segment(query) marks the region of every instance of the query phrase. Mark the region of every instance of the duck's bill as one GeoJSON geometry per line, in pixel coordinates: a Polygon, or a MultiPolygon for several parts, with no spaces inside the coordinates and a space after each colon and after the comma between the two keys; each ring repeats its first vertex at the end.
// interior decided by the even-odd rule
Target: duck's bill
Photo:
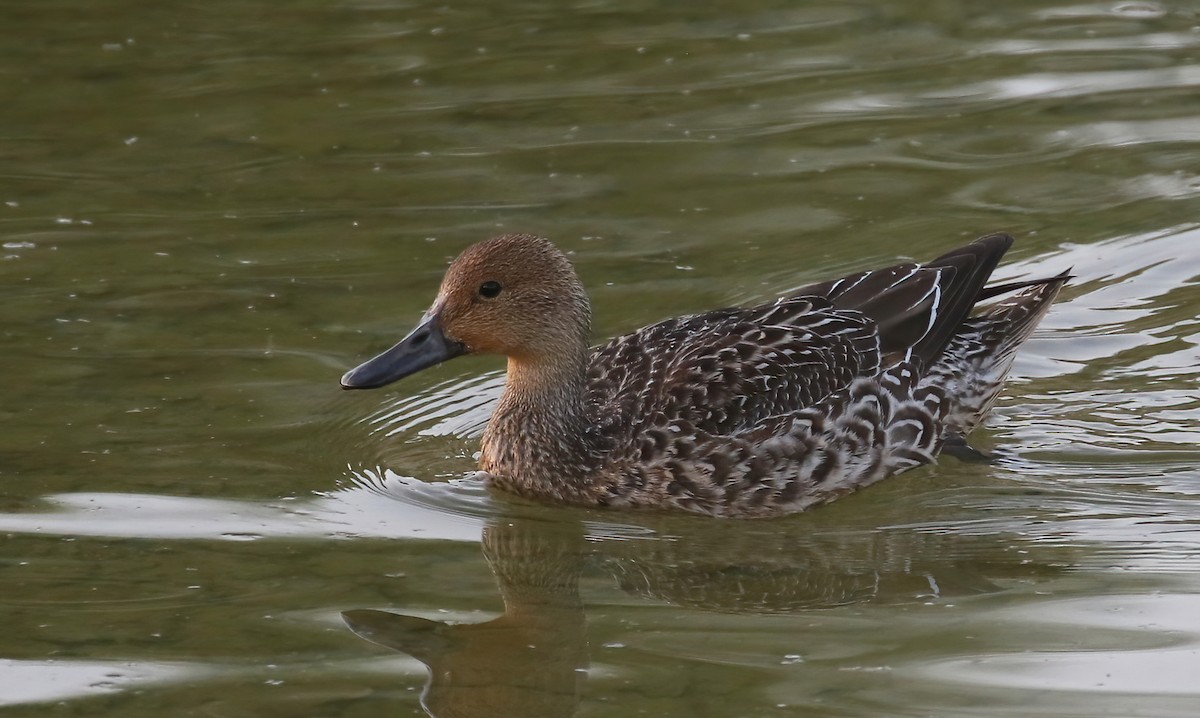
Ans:
{"type": "Polygon", "coordinates": [[[460,355],[466,350],[462,345],[446,338],[436,315],[427,315],[418,326],[394,346],[343,375],[341,379],[341,386],[345,389],[369,389],[383,386],[408,376],[421,370],[460,355]]]}

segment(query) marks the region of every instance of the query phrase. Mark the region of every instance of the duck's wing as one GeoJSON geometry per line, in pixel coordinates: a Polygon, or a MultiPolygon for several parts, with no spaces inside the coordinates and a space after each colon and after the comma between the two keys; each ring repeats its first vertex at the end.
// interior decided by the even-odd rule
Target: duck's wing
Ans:
{"type": "Polygon", "coordinates": [[[901,360],[919,359],[921,364],[927,366],[942,353],[977,302],[1026,285],[1020,283],[985,289],[986,282],[1013,241],[1011,235],[993,234],[976,240],[924,264],[906,263],[850,275],[838,279],[807,286],[793,292],[792,296],[821,296],[839,309],[860,311],[876,323],[880,336],[883,364],[887,366],[901,360]]]}
{"type": "Polygon", "coordinates": [[[900,362],[911,362],[917,371],[934,364],[962,327],[976,302],[996,294],[984,286],[1013,239],[1009,235],[986,236],[924,264],[904,263],[807,286],[771,304],[741,309],[728,309],[665,321],[618,338],[597,349],[590,362],[588,397],[592,415],[604,430],[614,435],[632,434],[647,426],[664,426],[677,419],[687,421],[698,430],[719,436],[749,430],[768,417],[792,413],[812,406],[862,376],[872,376],[900,362]]]}
{"type": "Polygon", "coordinates": [[[611,435],[631,435],[648,426],[665,426],[681,420],[702,431],[722,436],[750,428],[766,417],[798,411],[849,385],[855,377],[877,373],[880,363],[878,336],[873,322],[858,311],[838,309],[821,297],[792,297],[767,305],[742,309],[728,309],[668,320],[617,338],[594,351],[588,375],[589,404],[596,421],[611,435]]]}

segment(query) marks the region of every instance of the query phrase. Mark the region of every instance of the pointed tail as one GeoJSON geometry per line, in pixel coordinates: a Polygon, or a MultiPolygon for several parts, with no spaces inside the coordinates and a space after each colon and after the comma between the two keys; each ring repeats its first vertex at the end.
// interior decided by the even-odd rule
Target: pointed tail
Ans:
{"type": "MultiPolygon", "coordinates": [[[[1001,285],[1011,291],[1025,286],[1024,291],[1002,300],[963,322],[942,354],[930,368],[922,382],[943,388],[947,396],[956,401],[946,420],[947,432],[966,435],[984,418],[1000,391],[1020,346],[1027,340],[1049,309],[1062,287],[1071,277],[1069,271],[1047,279],[1001,285]]],[[[994,289],[988,296],[1000,293],[994,289]]]]}

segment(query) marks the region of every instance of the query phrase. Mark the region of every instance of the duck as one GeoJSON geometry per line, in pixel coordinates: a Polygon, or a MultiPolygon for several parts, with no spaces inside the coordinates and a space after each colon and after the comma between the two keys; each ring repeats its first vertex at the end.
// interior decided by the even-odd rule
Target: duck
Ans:
{"type": "Polygon", "coordinates": [[[513,232],[472,244],[450,263],[433,303],[413,329],[396,344],[341,376],[343,389],[376,389],[463,354],[495,354],[508,359],[505,386],[482,435],[479,462],[482,478],[494,488],[536,501],[579,506],[683,511],[728,518],[766,518],[805,511],[912,468],[934,463],[945,446],[958,445],[985,417],[1001,389],[1017,351],[1045,315],[1070,274],[989,285],[988,280],[1014,239],[1005,233],[984,236],[925,263],[904,262],[809,285],[755,306],[723,308],[664,320],[592,347],[590,300],[570,260],[549,239],[513,232]]]}

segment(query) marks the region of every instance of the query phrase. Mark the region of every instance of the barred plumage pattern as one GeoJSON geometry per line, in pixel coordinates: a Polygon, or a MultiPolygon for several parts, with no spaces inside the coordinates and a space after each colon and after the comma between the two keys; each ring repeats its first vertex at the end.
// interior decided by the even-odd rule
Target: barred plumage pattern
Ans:
{"type": "Polygon", "coordinates": [[[965,317],[1011,238],[1001,235],[980,239],[949,258],[970,257],[975,264],[966,271],[952,264],[903,264],[806,287],[774,303],[745,309],[728,309],[665,321],[613,340],[593,351],[588,368],[587,411],[608,448],[600,453],[603,490],[594,500],[605,505],[672,507],[709,514],[748,517],[776,515],[804,510],[889,476],[935,460],[947,434],[966,434],[979,422],[997,395],[1017,349],[1044,314],[1067,277],[1042,280],[975,317],[965,317]]]}
{"type": "Polygon", "coordinates": [[[343,376],[344,388],[378,387],[439,361],[467,352],[504,354],[509,360],[508,382],[483,437],[480,465],[494,486],[528,497],[585,505],[673,508],[721,516],[762,517],[804,510],[889,476],[934,461],[948,438],[957,440],[978,425],[999,392],[1017,350],[1045,314],[1068,275],[985,286],[1012,239],[1005,234],[984,237],[923,264],[908,262],[806,286],[770,303],[669,319],[588,349],[591,306],[569,260],[548,241],[531,235],[501,235],[468,248],[450,265],[436,301],[418,327],[399,344],[343,376]],[[1005,297],[972,317],[977,302],[1005,297]]]}

